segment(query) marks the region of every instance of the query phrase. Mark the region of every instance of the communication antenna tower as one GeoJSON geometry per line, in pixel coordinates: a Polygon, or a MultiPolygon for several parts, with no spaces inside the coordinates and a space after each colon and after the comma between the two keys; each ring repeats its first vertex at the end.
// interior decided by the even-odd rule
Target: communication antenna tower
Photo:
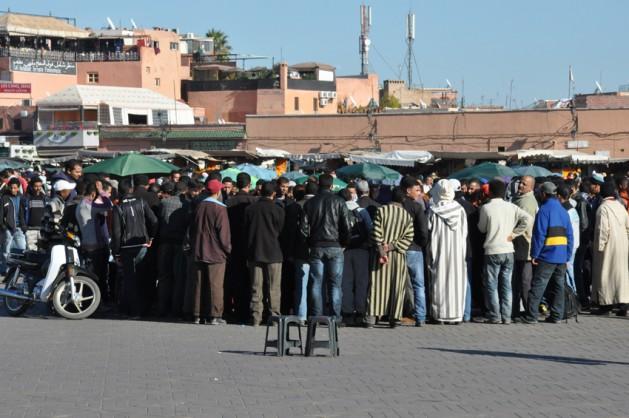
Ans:
{"type": "Polygon", "coordinates": [[[359,39],[359,51],[361,59],[361,75],[364,76],[368,75],[369,53],[369,49],[371,42],[369,38],[369,33],[372,23],[372,19],[371,6],[367,6],[363,4],[360,7],[360,15],[361,33],[359,39]]]}
{"type": "Polygon", "coordinates": [[[406,24],[407,30],[407,41],[408,53],[407,66],[408,88],[412,88],[412,81],[413,79],[412,68],[413,46],[415,38],[415,14],[410,12],[407,16],[407,20],[406,24]]]}

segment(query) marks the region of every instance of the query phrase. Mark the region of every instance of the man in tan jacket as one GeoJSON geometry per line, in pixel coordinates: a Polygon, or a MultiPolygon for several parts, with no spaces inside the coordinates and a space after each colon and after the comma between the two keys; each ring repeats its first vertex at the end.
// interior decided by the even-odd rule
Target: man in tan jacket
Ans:
{"type": "MultiPolygon", "coordinates": [[[[534,222],[531,222],[523,234],[515,238],[513,242],[515,251],[515,257],[514,270],[512,278],[512,317],[514,320],[520,316],[520,300],[525,308],[527,306],[528,294],[530,290],[533,273],[533,267],[531,263],[530,248],[534,222]]],[[[517,195],[513,200],[514,204],[534,218],[539,208],[538,203],[534,195],[535,179],[531,176],[523,176],[520,181],[517,195]]]]}

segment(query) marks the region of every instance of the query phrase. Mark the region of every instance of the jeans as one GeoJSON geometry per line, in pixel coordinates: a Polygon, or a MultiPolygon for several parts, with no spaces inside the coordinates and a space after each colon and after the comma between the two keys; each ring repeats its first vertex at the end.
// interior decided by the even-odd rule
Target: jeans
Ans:
{"type": "Polygon", "coordinates": [[[408,270],[414,295],[414,317],[416,321],[425,321],[426,317],[426,298],[425,289],[424,266],[424,257],[422,251],[407,251],[406,253],[408,270]]]}
{"type": "Polygon", "coordinates": [[[343,253],[343,249],[339,247],[312,247],[309,260],[310,268],[310,294],[311,316],[319,316],[323,315],[323,311],[322,288],[324,284],[324,279],[331,303],[331,313],[339,322],[342,318],[342,279],[344,260],[343,253]]]}
{"type": "Polygon", "coordinates": [[[294,263],[295,267],[295,295],[294,306],[296,311],[296,315],[302,320],[306,320],[308,312],[307,308],[308,306],[307,300],[308,294],[308,286],[310,267],[308,261],[296,259],[294,263]]]}
{"type": "Polygon", "coordinates": [[[2,239],[1,243],[2,247],[0,251],[0,274],[5,274],[7,269],[7,263],[10,252],[21,253],[26,249],[26,238],[22,230],[18,228],[13,233],[8,229],[2,232],[2,239]]]}
{"type": "Polygon", "coordinates": [[[471,321],[472,295],[471,287],[473,274],[472,269],[472,259],[466,260],[467,268],[467,276],[466,293],[464,313],[463,319],[466,321],[471,321]]]}
{"type": "Polygon", "coordinates": [[[564,288],[566,277],[566,264],[553,264],[539,261],[539,264],[535,267],[533,279],[529,296],[526,315],[529,319],[537,319],[539,309],[539,305],[547,286],[550,285],[549,289],[552,294],[552,302],[550,306],[551,318],[557,320],[562,319],[564,311],[564,288]]]}
{"type": "Polygon", "coordinates": [[[576,253],[576,251],[573,251],[572,255],[566,266],[566,283],[576,294],[577,290],[575,280],[574,264],[576,253]]]}
{"type": "Polygon", "coordinates": [[[512,287],[513,296],[512,301],[512,317],[515,318],[520,316],[520,300],[525,309],[526,309],[533,274],[533,267],[530,260],[516,260],[513,274],[512,287]]]}
{"type": "Polygon", "coordinates": [[[510,321],[512,313],[512,291],[511,284],[514,261],[514,253],[507,253],[503,254],[485,255],[485,296],[488,319],[499,321],[499,320],[510,321]]]}

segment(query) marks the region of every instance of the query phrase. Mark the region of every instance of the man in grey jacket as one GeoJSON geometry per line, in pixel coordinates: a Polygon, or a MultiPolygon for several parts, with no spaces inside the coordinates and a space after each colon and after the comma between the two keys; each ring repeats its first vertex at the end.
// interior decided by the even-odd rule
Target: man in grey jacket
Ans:
{"type": "Polygon", "coordinates": [[[499,179],[495,179],[489,182],[490,201],[481,207],[478,226],[480,232],[487,234],[484,245],[485,253],[485,265],[484,278],[487,315],[485,322],[495,324],[510,324],[512,312],[512,293],[511,284],[514,259],[514,249],[513,240],[524,233],[533,222],[533,218],[527,213],[515,205],[504,200],[506,188],[505,183],[499,179]]]}
{"type": "MultiPolygon", "coordinates": [[[[520,300],[525,308],[527,306],[528,296],[533,275],[533,267],[531,261],[530,252],[531,240],[533,228],[533,222],[531,222],[523,234],[515,238],[513,242],[515,250],[515,260],[512,284],[512,318],[514,320],[520,316],[520,300]]],[[[534,195],[535,179],[531,176],[523,176],[519,184],[518,193],[513,199],[513,203],[532,217],[535,218],[538,210],[538,203],[534,195]]]]}

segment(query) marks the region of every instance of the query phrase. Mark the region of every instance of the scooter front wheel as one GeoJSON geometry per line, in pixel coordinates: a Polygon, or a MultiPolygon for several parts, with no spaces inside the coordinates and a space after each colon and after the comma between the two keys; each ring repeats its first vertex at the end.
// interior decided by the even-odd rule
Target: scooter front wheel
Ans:
{"type": "Polygon", "coordinates": [[[52,300],[54,308],[58,314],[67,319],[83,319],[88,317],[96,311],[100,303],[101,297],[100,289],[95,281],[89,277],[79,273],[74,277],[75,297],[73,298],[70,282],[66,280],[61,281],[53,291],[52,300]]]}
{"type": "MultiPolygon", "coordinates": [[[[20,316],[32,305],[31,301],[5,296],[3,298],[5,309],[10,316],[20,316]]],[[[14,278],[13,277],[15,273],[15,267],[11,267],[7,272],[6,277],[10,278],[6,286],[5,290],[10,291],[14,291],[19,293],[23,293],[28,284],[26,277],[23,273],[19,273],[18,277],[14,278]]]]}

